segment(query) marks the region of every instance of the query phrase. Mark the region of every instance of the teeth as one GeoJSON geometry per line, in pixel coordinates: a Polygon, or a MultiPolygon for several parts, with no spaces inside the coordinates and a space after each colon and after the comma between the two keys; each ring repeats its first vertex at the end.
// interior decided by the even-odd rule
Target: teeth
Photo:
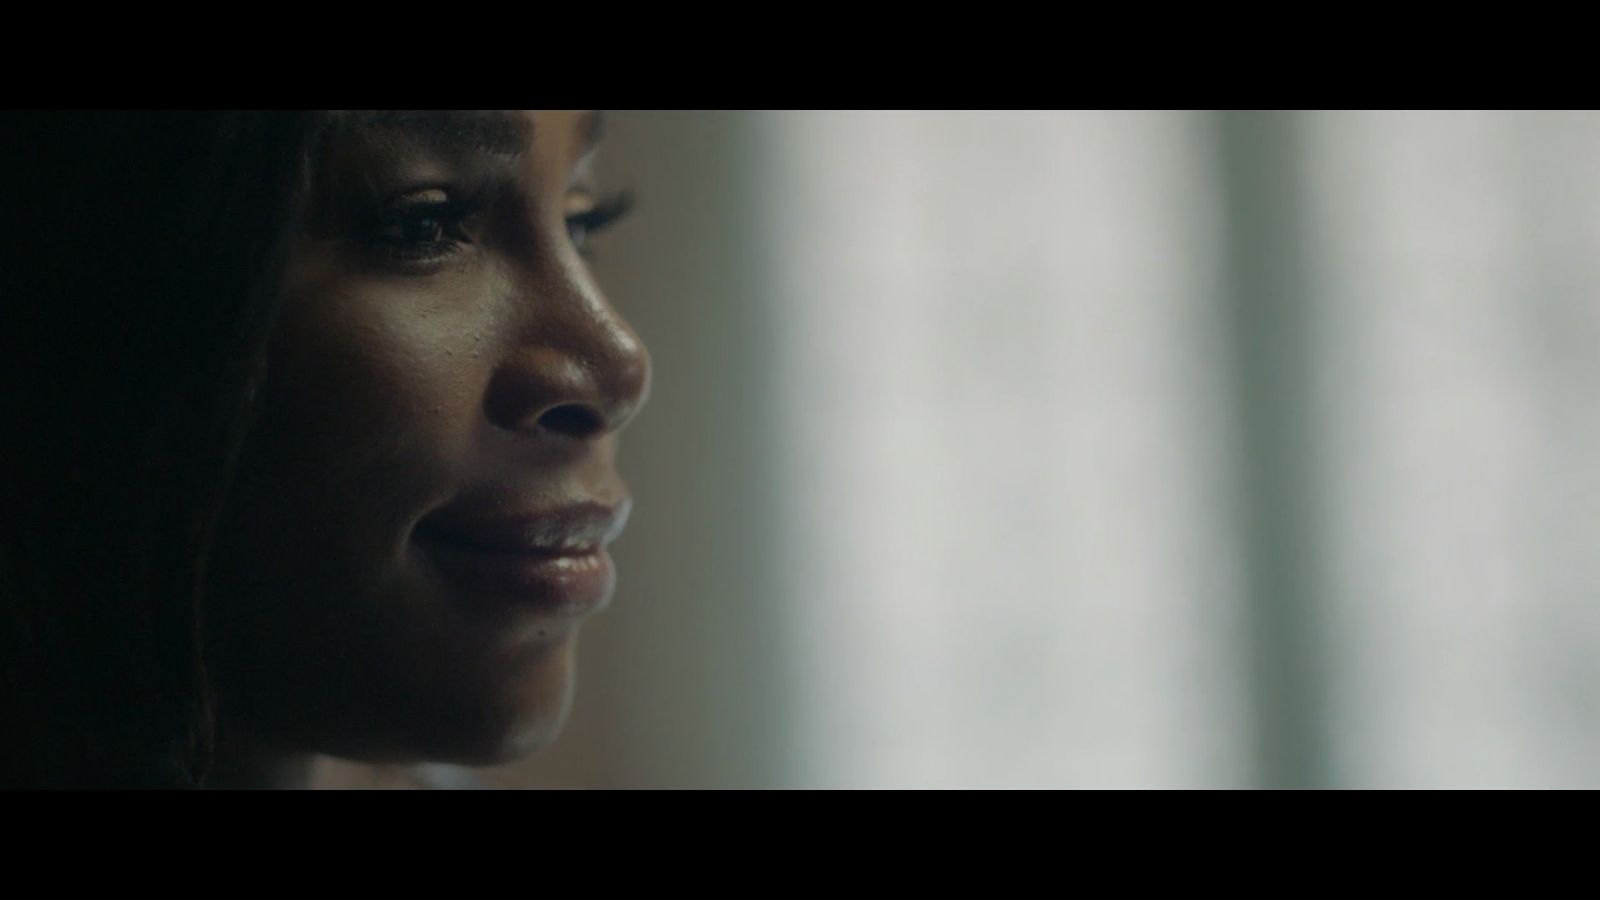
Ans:
{"type": "Polygon", "coordinates": [[[587,535],[552,530],[528,535],[530,546],[564,552],[589,550],[594,546],[594,539],[587,535]]]}
{"type": "Polygon", "coordinates": [[[554,540],[540,544],[537,549],[556,554],[573,554],[593,550],[593,545],[579,538],[568,538],[559,540],[554,540]]]}

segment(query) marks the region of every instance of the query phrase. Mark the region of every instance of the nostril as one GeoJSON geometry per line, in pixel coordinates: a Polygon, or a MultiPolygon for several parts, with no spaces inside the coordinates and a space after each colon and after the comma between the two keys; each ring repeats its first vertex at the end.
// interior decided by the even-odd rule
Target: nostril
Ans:
{"type": "Polygon", "coordinates": [[[598,412],[590,407],[578,404],[566,404],[549,409],[538,418],[537,423],[542,428],[571,437],[582,438],[592,437],[605,429],[605,421],[598,412]]]}

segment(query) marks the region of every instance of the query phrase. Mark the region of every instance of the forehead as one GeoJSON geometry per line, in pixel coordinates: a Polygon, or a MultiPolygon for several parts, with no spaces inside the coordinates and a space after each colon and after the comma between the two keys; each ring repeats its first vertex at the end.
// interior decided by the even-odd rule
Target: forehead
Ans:
{"type": "Polygon", "coordinates": [[[474,154],[508,157],[537,157],[550,162],[574,163],[588,155],[602,136],[602,118],[597,110],[536,110],[512,111],[417,110],[411,111],[340,111],[329,115],[329,137],[336,138],[350,137],[386,144],[401,143],[451,155],[474,154]]]}

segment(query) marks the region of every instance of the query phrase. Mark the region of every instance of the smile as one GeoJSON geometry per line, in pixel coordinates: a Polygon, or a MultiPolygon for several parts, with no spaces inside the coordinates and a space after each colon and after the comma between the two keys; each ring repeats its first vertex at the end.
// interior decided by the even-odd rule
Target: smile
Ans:
{"type": "Polygon", "coordinates": [[[613,506],[585,503],[543,513],[503,518],[477,517],[468,510],[455,512],[448,508],[425,518],[417,527],[414,538],[444,578],[463,595],[475,601],[509,605],[560,618],[577,618],[599,611],[609,602],[616,580],[615,566],[606,547],[623,529],[631,505],[626,502],[613,506]]]}

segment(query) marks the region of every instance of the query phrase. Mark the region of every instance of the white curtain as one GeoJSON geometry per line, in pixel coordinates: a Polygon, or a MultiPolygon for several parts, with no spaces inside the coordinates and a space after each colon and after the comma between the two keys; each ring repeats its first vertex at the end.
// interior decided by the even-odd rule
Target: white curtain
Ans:
{"type": "Polygon", "coordinates": [[[1335,725],[1345,783],[1390,786],[1600,787],[1600,356],[1600,117],[1592,113],[1390,113],[1317,115],[1307,119],[1319,268],[1315,289],[1321,401],[1318,438],[1332,460],[1321,488],[1327,499],[1332,638],[1337,648],[1335,725]]]}
{"type": "Polygon", "coordinates": [[[1390,112],[1301,114],[840,112],[761,115],[761,222],[772,306],[785,548],[777,562],[797,783],[836,786],[1594,786],[1600,783],[1600,115],[1390,112]],[[1283,340],[1284,352],[1260,354],[1251,342],[1283,340]]]}

